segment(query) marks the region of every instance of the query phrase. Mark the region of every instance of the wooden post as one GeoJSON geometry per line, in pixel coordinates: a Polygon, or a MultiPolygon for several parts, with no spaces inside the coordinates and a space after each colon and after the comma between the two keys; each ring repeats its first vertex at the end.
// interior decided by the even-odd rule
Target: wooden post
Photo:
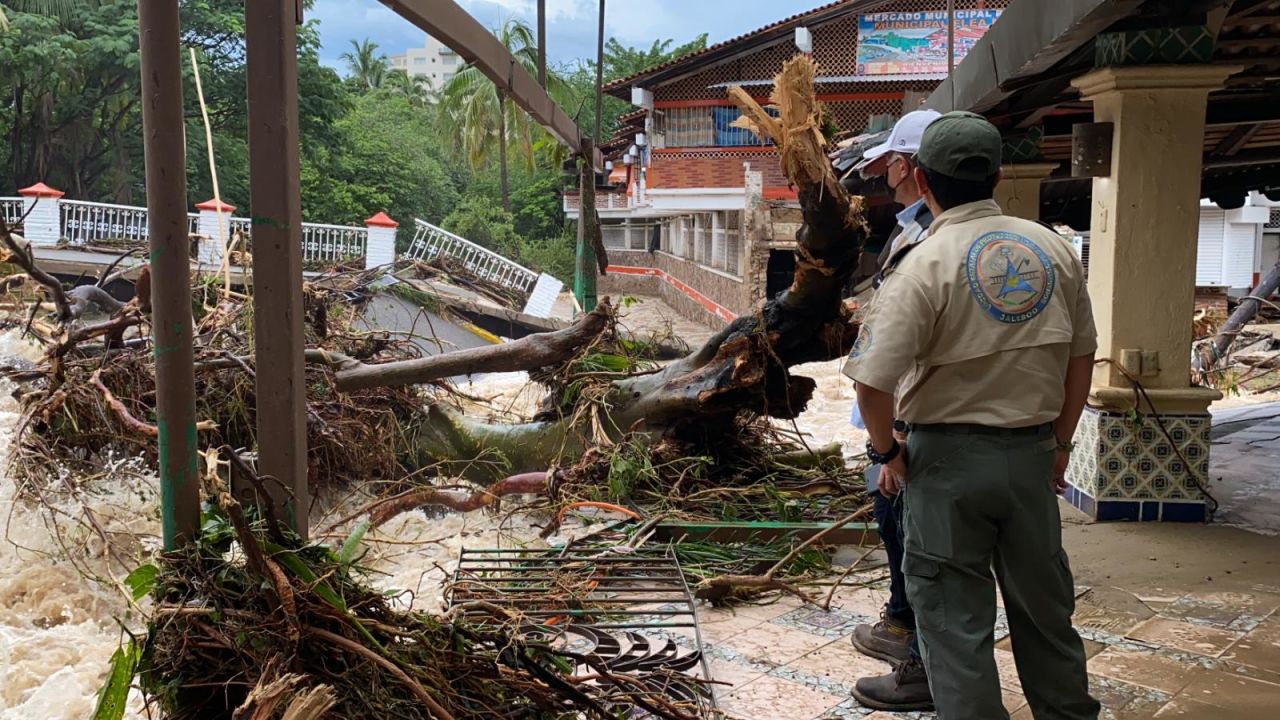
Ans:
{"type": "Polygon", "coordinates": [[[177,0],[138,0],[144,132],[144,151],[152,284],[153,336],[156,371],[158,446],[164,549],[173,550],[196,537],[199,527],[199,478],[197,464],[189,246],[186,190],[185,147],[181,68],[179,11],[177,0]]]}
{"type": "MultiPolygon", "coordinates": [[[[254,247],[253,278],[258,458],[258,473],[275,479],[266,483],[269,499],[302,537],[307,537],[309,500],[307,483],[301,229],[296,38],[298,17],[296,0],[257,0],[245,3],[248,91],[252,231],[254,247]]],[[[252,493],[252,489],[237,489],[237,494],[252,493]]]]}

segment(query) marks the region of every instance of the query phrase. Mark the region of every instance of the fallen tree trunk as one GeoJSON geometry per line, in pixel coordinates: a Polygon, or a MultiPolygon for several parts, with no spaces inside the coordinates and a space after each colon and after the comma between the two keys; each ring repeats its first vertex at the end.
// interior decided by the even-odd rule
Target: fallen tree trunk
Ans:
{"type": "Polygon", "coordinates": [[[1241,303],[1220,328],[1209,350],[1207,358],[1205,353],[1196,353],[1195,366],[1196,371],[1204,371],[1212,367],[1225,357],[1229,349],[1242,329],[1257,313],[1261,304],[1260,299],[1266,299],[1280,289],[1280,264],[1277,264],[1259,283],[1241,303]]]}
{"type": "MultiPolygon", "coordinates": [[[[833,173],[820,132],[820,109],[814,94],[815,63],[800,55],[787,62],[777,79],[772,99],[782,112],[775,122],[748,95],[735,87],[730,94],[749,117],[760,117],[760,130],[778,146],[784,172],[796,185],[804,221],[797,234],[796,269],[791,286],[752,315],[738,317],[695,352],[654,373],[612,381],[596,405],[588,432],[573,423],[581,418],[564,418],[557,422],[485,427],[449,412],[432,412],[417,443],[425,456],[439,460],[477,457],[477,453],[493,453],[509,461],[499,472],[468,466],[461,473],[472,480],[492,482],[508,474],[542,470],[584,443],[578,434],[590,432],[589,443],[609,442],[629,433],[670,433],[707,447],[730,431],[743,412],[786,419],[795,417],[804,409],[817,385],[812,379],[789,374],[789,366],[837,358],[848,352],[857,330],[842,301],[842,292],[857,264],[868,231],[861,215],[861,201],[850,197],[833,173]]],[[[495,347],[438,356],[455,372],[464,365],[446,358],[460,356],[474,373],[483,361],[511,370],[545,366],[518,352],[495,347]]],[[[380,384],[389,378],[367,371],[360,373],[361,381],[380,384]]],[[[427,375],[406,372],[398,381],[418,381],[427,375]]],[[[339,386],[344,388],[343,370],[338,371],[339,386]]],[[[349,373],[344,386],[354,387],[349,373]]]]}
{"type": "Polygon", "coordinates": [[[346,360],[340,363],[335,374],[338,390],[345,391],[374,387],[390,387],[423,383],[452,376],[537,369],[561,362],[571,357],[580,348],[598,337],[607,327],[612,311],[606,302],[571,326],[559,331],[530,335],[515,341],[494,346],[444,353],[423,358],[380,364],[367,364],[346,360]]]}

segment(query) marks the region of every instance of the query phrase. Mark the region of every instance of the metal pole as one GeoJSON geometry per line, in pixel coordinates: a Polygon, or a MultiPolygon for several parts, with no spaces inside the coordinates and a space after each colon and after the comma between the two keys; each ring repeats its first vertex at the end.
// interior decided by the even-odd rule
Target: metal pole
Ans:
{"type": "Polygon", "coordinates": [[[575,276],[575,295],[581,308],[585,313],[595,309],[597,302],[596,282],[598,269],[594,248],[595,220],[595,195],[592,141],[588,138],[583,141],[584,148],[580,163],[580,202],[577,234],[575,276]]]}
{"type": "Polygon", "coordinates": [[[145,171],[151,263],[154,353],[156,366],[157,416],[163,542],[165,550],[173,550],[198,536],[199,504],[197,461],[189,245],[186,189],[184,120],[182,93],[179,8],[177,0],[138,0],[143,110],[145,171]]]}
{"type": "Polygon", "coordinates": [[[539,83],[545,90],[546,84],[546,49],[547,45],[546,34],[546,0],[538,0],[537,7],[537,31],[538,53],[538,77],[539,83]]]}
{"type": "MultiPolygon", "coordinates": [[[[594,147],[599,148],[601,140],[601,130],[603,123],[602,112],[603,56],[605,25],[605,0],[599,0],[599,11],[596,74],[595,116],[594,147]]],[[[589,163],[593,160],[588,158],[589,163]]]]}
{"type": "Polygon", "coordinates": [[[248,91],[252,234],[254,246],[253,281],[258,457],[258,473],[275,479],[266,483],[269,499],[302,537],[307,537],[309,498],[307,479],[303,316],[296,34],[298,21],[296,0],[257,0],[245,3],[248,91]]]}

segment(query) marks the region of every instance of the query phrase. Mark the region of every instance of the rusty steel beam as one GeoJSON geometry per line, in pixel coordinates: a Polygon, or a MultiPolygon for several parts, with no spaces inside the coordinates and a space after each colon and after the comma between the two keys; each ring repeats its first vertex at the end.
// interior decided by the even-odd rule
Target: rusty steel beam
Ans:
{"type": "MultiPolygon", "coordinates": [[[[501,91],[548,131],[555,139],[579,154],[583,153],[585,136],[575,122],[552,99],[534,76],[530,75],[489,30],[485,28],[453,0],[382,0],[382,3],[459,54],[498,86],[501,91]]],[[[590,154],[594,168],[602,168],[602,159],[598,150],[592,149],[590,154]]]]}
{"type": "MultiPolygon", "coordinates": [[[[258,500],[271,503],[302,537],[307,537],[309,498],[307,483],[301,228],[296,34],[298,17],[296,0],[257,0],[245,3],[248,91],[251,211],[254,252],[253,283],[258,459],[258,474],[271,478],[264,484],[269,497],[258,500]]],[[[252,488],[237,488],[237,495],[257,496],[252,488]]]]}
{"type": "Polygon", "coordinates": [[[157,418],[163,542],[166,550],[173,550],[197,537],[199,529],[199,481],[197,458],[189,245],[186,190],[185,149],[178,0],[138,0],[145,172],[152,286],[152,318],[157,400],[157,418]]]}

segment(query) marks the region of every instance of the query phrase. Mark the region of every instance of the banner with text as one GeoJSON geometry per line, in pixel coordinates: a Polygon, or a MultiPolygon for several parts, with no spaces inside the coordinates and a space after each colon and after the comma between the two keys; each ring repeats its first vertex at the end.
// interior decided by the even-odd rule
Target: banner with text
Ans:
{"type": "MultiPolygon", "coordinates": [[[[947,72],[948,13],[940,11],[927,12],[891,12],[860,15],[858,21],[857,76],[928,76],[945,77],[947,72]]],[[[955,64],[959,64],[1000,15],[1000,10],[957,10],[954,37],[955,64]]]]}

